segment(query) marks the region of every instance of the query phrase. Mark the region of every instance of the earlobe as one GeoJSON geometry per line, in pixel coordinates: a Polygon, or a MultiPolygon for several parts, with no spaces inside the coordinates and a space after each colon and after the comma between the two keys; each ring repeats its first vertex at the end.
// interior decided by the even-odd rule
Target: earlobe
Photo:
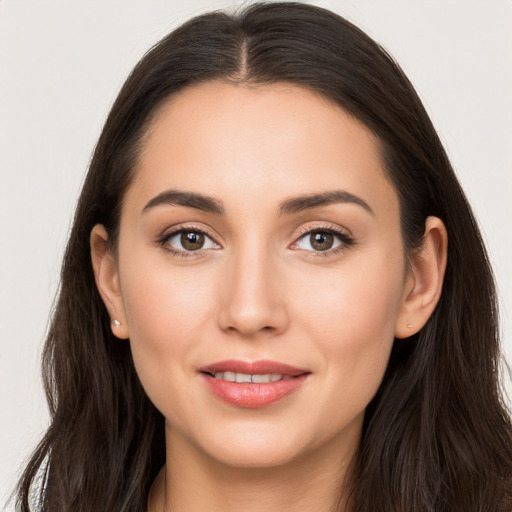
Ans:
{"type": "Polygon", "coordinates": [[[425,324],[433,312],[441,296],[442,289],[447,260],[447,249],[448,239],[446,227],[440,218],[430,216],[426,219],[424,236],[422,244],[410,257],[409,272],[404,289],[404,293],[395,325],[395,338],[406,338],[418,332],[425,324]]]}
{"type": "Polygon", "coordinates": [[[114,257],[109,248],[107,231],[103,225],[98,224],[93,227],[90,237],[91,256],[96,285],[102,299],[111,319],[111,326],[113,334],[120,339],[127,339],[129,335],[124,306],[120,285],[117,264],[114,257]]]}

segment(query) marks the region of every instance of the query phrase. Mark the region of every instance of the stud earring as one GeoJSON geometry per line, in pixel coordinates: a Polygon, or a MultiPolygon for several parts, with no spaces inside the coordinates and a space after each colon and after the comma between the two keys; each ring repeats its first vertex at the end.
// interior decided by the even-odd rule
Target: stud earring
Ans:
{"type": "Polygon", "coordinates": [[[412,328],[412,324],[407,324],[407,328],[410,328],[408,329],[412,328]]]}
{"type": "Polygon", "coordinates": [[[122,324],[116,319],[112,320],[111,323],[112,327],[118,327],[122,324]]]}

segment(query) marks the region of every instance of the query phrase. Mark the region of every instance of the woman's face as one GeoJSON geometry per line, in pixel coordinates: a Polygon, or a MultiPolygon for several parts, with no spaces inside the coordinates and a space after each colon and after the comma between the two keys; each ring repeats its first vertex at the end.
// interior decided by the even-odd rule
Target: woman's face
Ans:
{"type": "Polygon", "coordinates": [[[375,137],[361,124],[327,100],[303,88],[284,84],[250,87],[211,83],[182,90],[167,103],[150,127],[134,178],[123,202],[118,251],[118,273],[121,298],[115,306],[129,336],[136,369],[147,394],[166,419],[167,441],[178,447],[231,465],[260,467],[282,464],[325,448],[352,456],[359,440],[365,408],[378,389],[385,370],[409,280],[400,231],[398,198],[383,170],[375,137]]]}

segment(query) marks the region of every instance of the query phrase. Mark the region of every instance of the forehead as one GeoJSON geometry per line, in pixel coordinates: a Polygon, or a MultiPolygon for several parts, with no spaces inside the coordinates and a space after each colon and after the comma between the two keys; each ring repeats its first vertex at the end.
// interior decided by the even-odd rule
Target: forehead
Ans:
{"type": "Polygon", "coordinates": [[[281,200],[288,196],[343,188],[352,193],[372,198],[387,208],[386,201],[397,204],[396,195],[384,172],[379,152],[379,142],[372,132],[330,100],[305,88],[289,84],[277,84],[257,86],[244,86],[214,82],[189,87],[171,97],[159,111],[149,126],[135,172],[135,178],[127,194],[126,200],[143,202],[166,189],[183,189],[219,197],[225,201],[241,196],[256,197],[261,201],[281,200]]]}

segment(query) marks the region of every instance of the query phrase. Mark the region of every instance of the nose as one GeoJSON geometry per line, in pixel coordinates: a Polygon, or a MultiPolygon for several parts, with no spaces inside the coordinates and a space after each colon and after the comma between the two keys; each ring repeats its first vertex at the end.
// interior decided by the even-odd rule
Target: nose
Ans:
{"type": "Polygon", "coordinates": [[[235,332],[246,338],[251,338],[264,333],[275,335],[284,331],[288,324],[288,314],[285,302],[285,287],[282,281],[278,263],[264,250],[259,250],[248,248],[237,252],[226,265],[221,286],[218,315],[218,322],[221,329],[228,332],[235,332]]]}

